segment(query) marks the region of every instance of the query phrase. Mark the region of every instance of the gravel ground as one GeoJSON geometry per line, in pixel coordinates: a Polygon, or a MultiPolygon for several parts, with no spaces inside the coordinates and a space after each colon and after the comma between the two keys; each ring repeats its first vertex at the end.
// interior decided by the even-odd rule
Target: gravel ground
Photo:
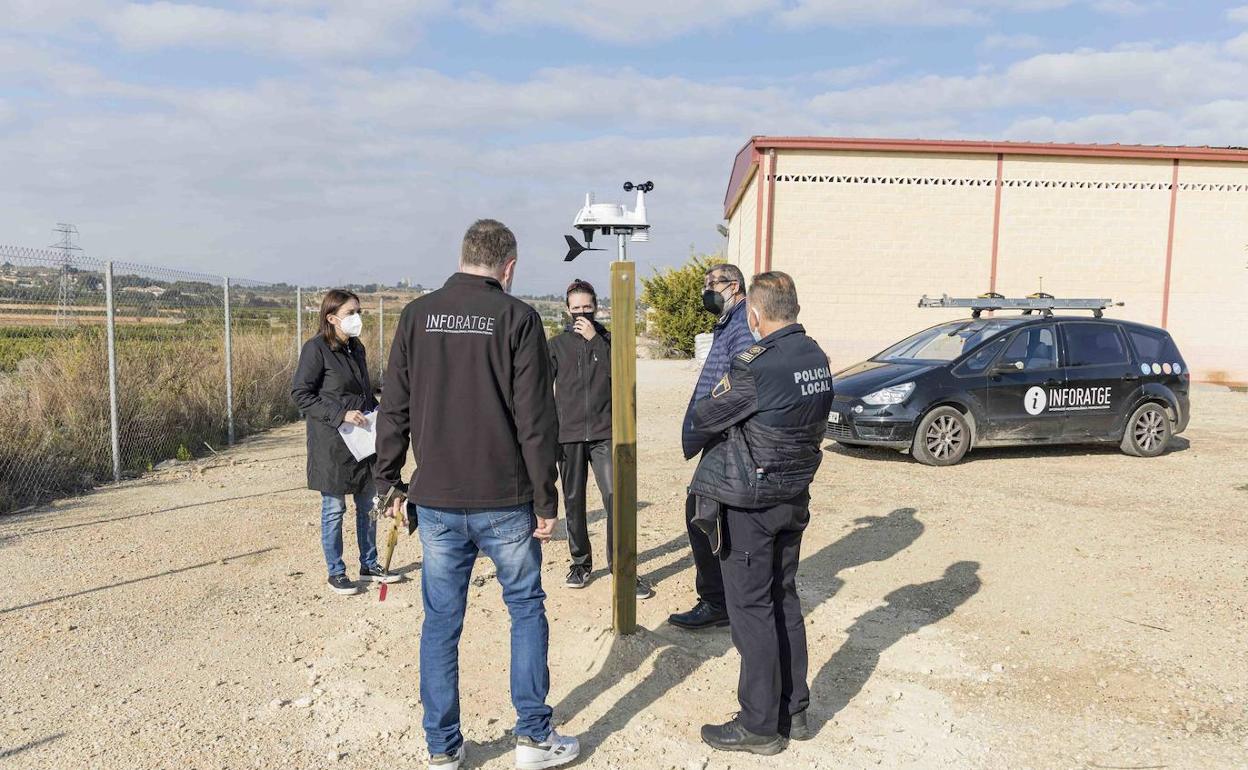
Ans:
{"type": "MultiPolygon", "coordinates": [[[[736,656],[726,630],[697,634],[670,628],[662,620],[692,601],[692,572],[683,541],[683,488],[692,469],[678,455],[679,420],[696,371],[687,363],[640,361],[641,572],[657,584],[658,596],[638,607],[642,632],[620,640],[610,634],[609,581],[601,578],[579,593],[561,587],[568,556],[563,541],[547,546],[545,573],[552,626],[552,699],[562,731],[582,736],[586,754],[578,766],[598,768],[1248,768],[1248,477],[1248,395],[1198,387],[1191,428],[1164,457],[1145,461],[1100,448],[984,451],[952,469],[929,469],[894,453],[829,449],[817,481],[799,585],[808,615],[816,738],[772,759],[714,755],[697,741],[700,723],[725,720],[735,709],[736,656]]],[[[303,489],[303,427],[289,426],[246,442],[220,458],[179,467],[0,522],[0,758],[5,768],[363,768],[424,766],[416,658],[420,611],[417,540],[401,542],[395,564],[411,579],[392,587],[388,600],[327,594],[320,551],[318,495],[303,489]]],[[[477,566],[461,655],[464,723],[472,767],[511,767],[505,609],[488,561],[477,566]]],[[[601,513],[592,530],[603,548],[601,513]]]]}

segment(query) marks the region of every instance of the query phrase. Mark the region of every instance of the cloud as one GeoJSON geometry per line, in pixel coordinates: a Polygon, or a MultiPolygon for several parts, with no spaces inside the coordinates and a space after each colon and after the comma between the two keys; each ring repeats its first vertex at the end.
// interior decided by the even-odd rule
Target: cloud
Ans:
{"type": "Polygon", "coordinates": [[[1248,23],[1248,5],[1231,8],[1226,11],[1226,16],[1228,20],[1239,23],[1248,23]]]}
{"type": "Polygon", "coordinates": [[[580,0],[573,2],[546,0],[485,0],[465,4],[460,11],[464,17],[488,30],[500,32],[514,25],[569,29],[592,38],[618,43],[641,43],[672,38],[695,31],[720,28],[732,21],[779,9],[781,0],[682,0],[676,3],[665,0],[580,0]]]}
{"type": "Polygon", "coordinates": [[[1008,139],[1039,141],[1086,142],[1118,142],[1126,144],[1180,144],[1226,146],[1234,137],[1243,136],[1248,130],[1248,100],[1218,100],[1177,112],[1150,110],[1135,110],[1116,113],[1099,113],[1065,120],[1043,117],[1021,119],[1006,128],[1002,136],[1008,139]]]}
{"type": "MultiPolygon", "coordinates": [[[[174,54],[187,48],[260,51],[267,42],[289,65],[248,81],[194,86],[125,73],[104,35],[102,57],[50,38],[0,36],[0,156],[14,185],[0,185],[0,242],[44,243],[54,221],[76,222],[92,254],[263,278],[330,282],[411,277],[429,284],[453,269],[458,239],[471,219],[494,215],[516,228],[525,262],[517,287],[545,292],[576,276],[605,280],[605,262],[561,263],[560,239],[585,192],[594,189],[602,200],[623,199],[620,182],[654,179],[654,240],[633,252],[643,263],[670,264],[684,259],[689,244],[712,249],[721,242],[714,232],[732,157],[752,133],[1229,144],[1248,133],[1248,110],[1239,85],[1248,81],[1248,33],[1228,40],[1015,54],[1005,66],[930,74],[895,59],[868,60],[822,71],[732,77],[679,77],[639,63],[635,68],[572,66],[484,74],[397,63],[378,54],[412,42],[377,20],[419,26],[438,6],[377,3],[341,0],[257,0],[222,10],[169,2],[124,26],[103,26],[129,49],[174,54]],[[305,19],[320,23],[344,13],[365,24],[340,41],[288,39],[305,19]],[[585,101],[587,92],[614,97],[585,101]]],[[[985,2],[951,4],[987,15],[1052,7],[1059,3],[985,2]]],[[[726,12],[764,16],[774,10],[743,3],[726,12]]],[[[518,4],[481,6],[500,14],[523,11],[518,4]]],[[[134,11],[114,2],[110,25],[134,11]]],[[[695,23],[679,13],[668,30],[695,23]]],[[[999,40],[1001,52],[1027,42],[999,40]]]]}
{"type": "Polygon", "coordinates": [[[1099,12],[1112,15],[1125,16],[1135,16],[1144,14],[1162,6],[1157,2],[1140,2],[1136,0],[1097,0],[1092,3],[1092,7],[1099,12]]]}
{"type": "Polygon", "coordinates": [[[955,0],[937,3],[924,0],[799,0],[779,14],[780,21],[791,27],[814,26],[966,26],[986,23],[996,12],[1022,13],[1055,10],[1071,5],[1076,0],[955,0]]]}
{"type": "Polygon", "coordinates": [[[1043,47],[1043,40],[1039,36],[1028,34],[1004,34],[996,33],[986,36],[980,43],[981,50],[990,51],[1024,51],[1035,50],[1043,47]]]}
{"type": "Polygon", "coordinates": [[[347,3],[340,0],[269,0],[242,10],[163,0],[153,3],[129,3],[104,19],[104,25],[123,47],[136,50],[179,48],[230,49],[298,58],[346,58],[392,54],[410,48],[421,21],[444,9],[441,2],[389,3],[347,3]]]}
{"type": "Polygon", "coordinates": [[[1102,109],[1112,105],[1129,105],[1139,108],[1178,108],[1239,95],[1241,82],[1248,81],[1248,63],[1237,58],[1239,38],[1224,44],[1185,44],[1169,48],[1127,47],[1109,51],[1087,50],[1039,54],[1017,62],[1001,71],[969,75],[942,76],[928,75],[899,79],[878,85],[828,92],[811,98],[810,105],[818,115],[834,115],[859,120],[876,120],[929,114],[966,115],[1020,108],[1102,109]]]}

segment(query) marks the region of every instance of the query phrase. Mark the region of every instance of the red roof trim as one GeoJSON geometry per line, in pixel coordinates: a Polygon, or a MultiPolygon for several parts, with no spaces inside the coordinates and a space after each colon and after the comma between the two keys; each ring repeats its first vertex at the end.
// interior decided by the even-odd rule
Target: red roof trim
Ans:
{"type": "Polygon", "coordinates": [[[734,210],[744,190],[744,186],[750,176],[757,159],[752,140],[745,144],[736,156],[726,191],[724,200],[725,214],[724,218],[728,219],[732,210],[734,210]]]}
{"type": "Polygon", "coordinates": [[[736,206],[739,196],[739,169],[744,158],[748,160],[751,148],[760,152],[766,149],[920,153],[1028,155],[1156,160],[1173,160],[1248,163],[1248,149],[1199,146],[1044,143],[1000,141],[896,139],[826,137],[782,137],[754,136],[738,154],[725,200],[725,218],[729,217],[736,206]]]}

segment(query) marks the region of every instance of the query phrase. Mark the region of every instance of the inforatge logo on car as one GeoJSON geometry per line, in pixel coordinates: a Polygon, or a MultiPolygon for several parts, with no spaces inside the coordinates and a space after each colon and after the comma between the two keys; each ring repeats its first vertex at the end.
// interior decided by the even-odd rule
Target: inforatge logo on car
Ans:
{"type": "Polygon", "coordinates": [[[1024,407],[1029,414],[1038,415],[1045,411],[1058,412],[1104,410],[1112,408],[1112,387],[1066,387],[1045,389],[1037,386],[1029,389],[1024,396],[1024,407]]]}

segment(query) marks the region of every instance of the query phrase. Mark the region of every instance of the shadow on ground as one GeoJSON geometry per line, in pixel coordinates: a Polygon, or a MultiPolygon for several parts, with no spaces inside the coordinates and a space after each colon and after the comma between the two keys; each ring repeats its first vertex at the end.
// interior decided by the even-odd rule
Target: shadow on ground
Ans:
{"type": "MultiPolygon", "coordinates": [[[[1038,445],[974,448],[966,454],[960,464],[1006,459],[1035,458],[1059,458],[1122,454],[1117,441],[1087,444],[1038,445]]],[[[865,459],[885,462],[918,463],[910,455],[888,447],[849,446],[831,441],[823,450],[828,453],[856,459],[865,459]]],[[[1187,451],[1191,445],[1190,440],[1182,436],[1173,436],[1162,456],[1187,451]]]]}
{"type": "MultiPolygon", "coordinates": [[[[694,633],[665,625],[661,630],[640,629],[634,637],[615,637],[598,673],[576,687],[554,708],[558,719],[565,723],[590,706],[600,695],[615,686],[626,673],[638,670],[657,649],[652,671],[581,733],[583,758],[592,755],[595,747],[669,692],[690,678],[702,664],[725,654],[733,646],[727,628],[694,633]]],[[[854,521],[858,528],[802,561],[798,579],[805,615],[835,596],[845,582],[837,575],[846,569],[891,558],[919,539],[925,528],[913,508],[899,508],[884,516],[863,517],[854,521]]],[[[511,741],[503,740],[477,746],[473,752],[474,762],[483,764],[511,749],[511,741]]],[[[688,547],[684,535],[639,555],[639,565],[653,558],[688,547]]],[[[894,602],[917,602],[907,591],[921,587],[909,586],[889,595],[894,602]]],[[[850,700],[865,682],[865,677],[849,695],[840,697],[822,693],[833,705],[850,700]]],[[[676,561],[675,572],[690,566],[691,557],[676,561]]]]}

